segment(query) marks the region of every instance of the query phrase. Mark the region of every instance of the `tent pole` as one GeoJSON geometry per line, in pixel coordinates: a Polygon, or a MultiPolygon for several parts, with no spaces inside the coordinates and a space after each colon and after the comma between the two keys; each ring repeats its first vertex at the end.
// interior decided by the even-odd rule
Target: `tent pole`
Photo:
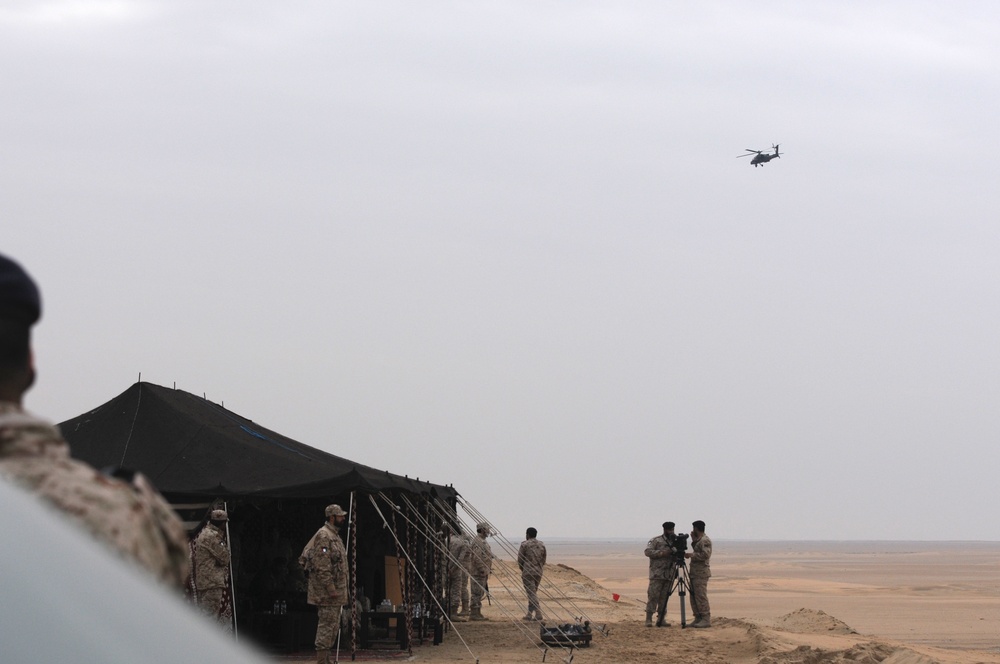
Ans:
{"type": "MultiPolygon", "coordinates": [[[[229,522],[227,517],[226,524],[226,537],[230,552],[230,558],[229,565],[230,577],[229,579],[232,602],[234,639],[238,642],[238,630],[235,587],[233,570],[232,553],[232,541],[230,533],[229,522]]],[[[225,500],[223,506],[228,516],[228,506],[225,500]]]]}
{"type": "MultiPolygon", "coordinates": [[[[352,541],[352,526],[351,528],[353,513],[354,493],[352,490],[349,500],[349,508],[347,518],[347,545],[348,560],[350,560],[350,556],[354,549],[352,541]]],[[[343,607],[342,605],[338,614],[336,647],[334,657],[334,662],[339,663],[339,654],[342,635],[343,631],[342,627],[343,607]]],[[[349,568],[349,577],[348,599],[352,605],[352,617],[353,615],[354,596],[356,585],[350,581],[353,577],[349,568]]],[[[352,660],[354,659],[353,646],[352,648],[352,660]]],[[[353,643],[353,630],[352,632],[352,645],[353,643]]]]}
{"type": "Polygon", "coordinates": [[[357,533],[355,502],[355,493],[353,489],[350,494],[349,509],[348,533],[350,570],[350,590],[349,595],[351,603],[351,657],[352,661],[356,660],[357,650],[357,626],[358,622],[357,605],[357,578],[356,567],[357,533]]]}

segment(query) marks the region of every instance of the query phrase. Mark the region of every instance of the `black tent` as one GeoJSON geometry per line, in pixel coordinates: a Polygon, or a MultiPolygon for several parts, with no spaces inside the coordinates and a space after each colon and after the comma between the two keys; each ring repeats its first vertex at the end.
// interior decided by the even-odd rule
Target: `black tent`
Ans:
{"type": "Polygon", "coordinates": [[[325,519],[322,509],[332,501],[355,508],[356,566],[352,571],[360,596],[374,604],[385,598],[427,603],[429,599],[408,576],[404,587],[402,574],[392,570],[405,566],[401,561],[402,546],[427,579],[434,577],[434,556],[409,517],[427,523],[439,521],[443,509],[454,512],[457,494],[453,487],[423,482],[366,466],[316,449],[261,426],[209,400],[183,391],[140,381],[110,401],[59,425],[75,457],[99,468],[136,470],[145,474],[192,526],[204,518],[209,507],[225,501],[233,530],[233,566],[241,627],[259,640],[292,650],[312,640],[316,616],[305,605],[304,585],[296,562],[299,550],[325,519]],[[288,603],[288,619],[275,617],[274,607],[288,603]],[[403,505],[399,524],[386,505],[403,505]],[[383,513],[392,515],[390,527],[384,529],[383,513]]]}
{"type": "Polygon", "coordinates": [[[354,489],[369,492],[398,490],[417,495],[428,494],[449,502],[455,498],[455,489],[388,473],[313,448],[258,425],[204,398],[180,390],[139,382],[103,405],[59,425],[75,456],[98,468],[127,468],[144,472],[164,494],[172,498],[250,496],[281,498],[316,498],[334,496],[354,489]]]}

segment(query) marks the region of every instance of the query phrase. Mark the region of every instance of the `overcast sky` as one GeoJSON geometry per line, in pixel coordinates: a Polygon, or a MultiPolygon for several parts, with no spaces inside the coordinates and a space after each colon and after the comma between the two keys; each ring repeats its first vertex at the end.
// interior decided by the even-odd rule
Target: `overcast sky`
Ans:
{"type": "Polygon", "coordinates": [[[0,7],[0,250],[22,262],[42,286],[45,311],[34,338],[39,379],[24,405],[55,422],[89,411],[142,380],[188,390],[307,444],[363,463],[455,487],[514,540],[532,525],[544,536],[651,537],[663,521],[705,520],[715,539],[1000,539],[996,474],[1000,463],[1000,188],[1000,5],[983,2],[291,2],[31,2],[0,7]],[[759,169],[736,156],[780,142],[782,156],[759,169]]]}

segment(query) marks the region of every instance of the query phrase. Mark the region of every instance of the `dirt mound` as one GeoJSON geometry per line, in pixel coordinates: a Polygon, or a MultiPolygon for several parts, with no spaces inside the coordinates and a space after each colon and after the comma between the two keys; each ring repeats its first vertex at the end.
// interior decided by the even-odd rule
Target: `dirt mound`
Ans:
{"type": "Polygon", "coordinates": [[[932,658],[922,654],[917,653],[911,650],[903,648],[898,650],[889,657],[881,662],[883,664],[940,664],[938,660],[932,658]]]}
{"type": "Polygon", "coordinates": [[[822,634],[826,633],[843,634],[857,634],[857,632],[845,623],[821,610],[815,610],[802,608],[776,619],[774,625],[777,629],[804,634],[822,634]]]}
{"type": "MultiPolygon", "coordinates": [[[[897,654],[898,649],[884,643],[871,642],[857,644],[845,650],[832,650],[804,645],[798,647],[791,651],[778,653],[771,653],[759,659],[759,664],[878,664],[890,661],[893,656],[897,654]]],[[[906,660],[899,660],[900,664],[906,660]]]]}
{"type": "MultiPolygon", "coordinates": [[[[546,565],[539,593],[543,611],[550,622],[557,623],[571,622],[579,618],[592,621],[596,625],[632,619],[639,621],[643,618],[642,608],[636,601],[621,597],[615,598],[614,594],[589,577],[566,564],[546,565]]],[[[509,561],[502,560],[494,562],[490,588],[492,603],[506,608],[508,614],[520,616],[525,603],[520,581],[520,573],[515,564],[509,561]]],[[[488,606],[483,609],[488,613],[492,607],[488,606]]]]}

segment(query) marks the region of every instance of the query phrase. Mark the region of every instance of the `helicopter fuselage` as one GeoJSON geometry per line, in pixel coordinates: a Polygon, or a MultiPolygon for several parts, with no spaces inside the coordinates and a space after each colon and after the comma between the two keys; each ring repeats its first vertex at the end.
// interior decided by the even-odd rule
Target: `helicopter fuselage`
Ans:
{"type": "Polygon", "coordinates": [[[771,146],[774,150],[774,153],[765,153],[761,150],[746,149],[747,154],[741,155],[737,158],[741,158],[753,155],[752,159],[750,163],[755,166],[762,165],[776,158],[780,158],[779,145],[775,144],[771,146]]]}

